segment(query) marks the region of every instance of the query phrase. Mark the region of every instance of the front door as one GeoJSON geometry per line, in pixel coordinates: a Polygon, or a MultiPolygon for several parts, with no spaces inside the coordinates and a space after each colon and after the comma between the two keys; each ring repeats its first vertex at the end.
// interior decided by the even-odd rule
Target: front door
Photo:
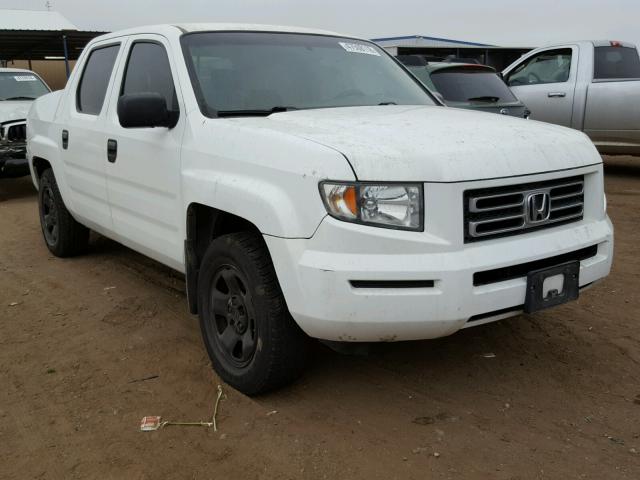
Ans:
{"type": "Polygon", "coordinates": [[[181,168],[180,159],[182,135],[186,121],[174,64],[164,38],[156,35],[132,36],[127,43],[124,68],[120,69],[110,104],[106,130],[109,134],[102,147],[109,154],[106,166],[108,191],[114,227],[118,240],[178,270],[183,264],[184,239],[181,209],[181,168]],[[119,96],[146,92],[159,93],[166,99],[167,106],[178,119],[175,128],[122,128],[116,111],[119,96]]]}
{"type": "Polygon", "coordinates": [[[573,103],[576,81],[578,51],[576,46],[567,46],[542,51],[525,58],[518,64],[505,73],[505,80],[515,94],[532,112],[531,117],[533,119],[570,127],[572,123],[573,103]]]}

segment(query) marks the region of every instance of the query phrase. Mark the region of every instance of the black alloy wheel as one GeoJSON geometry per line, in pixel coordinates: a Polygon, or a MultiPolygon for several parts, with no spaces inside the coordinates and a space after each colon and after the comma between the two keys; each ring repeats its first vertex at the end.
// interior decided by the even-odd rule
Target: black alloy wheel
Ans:
{"type": "Polygon", "coordinates": [[[47,245],[54,246],[58,243],[59,225],[59,215],[53,191],[51,185],[45,185],[44,184],[42,194],[41,222],[43,232],[47,245]]]}
{"type": "Polygon", "coordinates": [[[211,290],[211,302],[213,309],[212,328],[220,349],[224,354],[228,362],[236,368],[241,368],[247,365],[252,359],[255,353],[257,345],[257,328],[252,296],[247,281],[238,269],[230,265],[222,265],[214,275],[211,290]]]}

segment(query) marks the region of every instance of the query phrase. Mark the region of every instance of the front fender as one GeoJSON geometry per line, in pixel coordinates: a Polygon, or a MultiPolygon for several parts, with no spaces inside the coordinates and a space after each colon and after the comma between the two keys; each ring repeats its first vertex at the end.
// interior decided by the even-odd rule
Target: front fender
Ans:
{"type": "Polygon", "coordinates": [[[335,150],[317,143],[290,135],[261,129],[244,127],[236,122],[220,119],[202,122],[197,128],[188,128],[184,139],[182,157],[185,210],[192,203],[199,203],[233,214],[253,223],[262,234],[286,238],[310,238],[326,214],[325,208],[319,194],[318,182],[329,178],[333,179],[354,180],[354,174],[344,156],[335,150]]]}
{"type": "Polygon", "coordinates": [[[34,101],[27,116],[27,156],[32,174],[33,181],[37,189],[38,186],[37,178],[33,165],[33,158],[41,158],[47,160],[51,165],[54,170],[59,186],[65,187],[59,183],[65,181],[59,176],[60,147],[56,140],[58,138],[57,131],[54,121],[63,91],[58,91],[40,97],[34,101]]]}

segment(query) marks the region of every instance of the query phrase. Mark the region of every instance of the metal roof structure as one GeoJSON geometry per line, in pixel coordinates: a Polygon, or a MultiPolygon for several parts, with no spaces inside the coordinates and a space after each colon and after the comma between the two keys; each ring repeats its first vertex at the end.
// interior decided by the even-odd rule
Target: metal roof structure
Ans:
{"type": "Polygon", "coordinates": [[[493,45],[457,40],[419,35],[408,35],[404,36],[388,37],[370,39],[374,42],[384,47],[402,47],[409,46],[438,48],[468,48],[479,47],[483,48],[490,47],[494,47],[493,45]]]}
{"type": "Polygon", "coordinates": [[[430,61],[437,59],[457,58],[466,61],[475,61],[492,66],[498,70],[502,70],[526,52],[531,51],[532,47],[499,46],[488,44],[420,35],[406,35],[393,37],[375,38],[371,40],[394,56],[403,55],[422,55],[430,57],[430,61]]]}
{"type": "Polygon", "coordinates": [[[2,9],[0,16],[0,30],[78,30],[76,26],[69,21],[58,12],[50,11],[17,10],[9,9],[2,9]]]}
{"type": "Polygon", "coordinates": [[[58,59],[75,60],[89,41],[104,32],[81,31],[58,12],[2,9],[0,13],[0,60],[33,60],[58,59]]]}

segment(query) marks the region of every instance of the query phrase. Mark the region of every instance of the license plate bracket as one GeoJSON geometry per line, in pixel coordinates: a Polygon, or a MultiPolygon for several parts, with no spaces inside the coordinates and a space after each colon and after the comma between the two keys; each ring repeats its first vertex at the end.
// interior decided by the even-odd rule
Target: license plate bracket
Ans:
{"type": "Polygon", "coordinates": [[[573,261],[553,267],[533,271],[528,273],[527,278],[527,285],[524,308],[525,313],[532,313],[572,301],[577,299],[579,295],[579,283],[580,261],[573,261]],[[545,280],[554,277],[563,276],[563,284],[561,293],[556,289],[552,289],[547,292],[544,291],[545,280]]]}

